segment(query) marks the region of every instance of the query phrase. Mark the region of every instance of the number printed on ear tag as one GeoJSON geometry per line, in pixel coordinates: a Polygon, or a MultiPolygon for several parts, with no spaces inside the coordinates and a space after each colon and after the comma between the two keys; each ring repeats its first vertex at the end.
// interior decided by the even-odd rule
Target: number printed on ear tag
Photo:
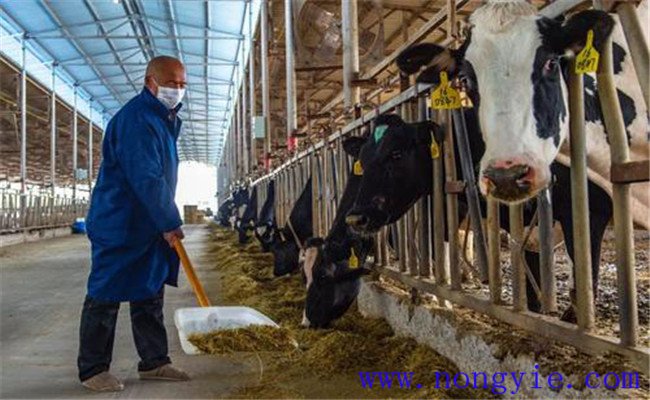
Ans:
{"type": "Polygon", "coordinates": [[[357,160],[353,165],[353,171],[354,175],[360,176],[363,175],[363,169],[360,160],[357,160]]]}
{"type": "Polygon", "coordinates": [[[456,109],[461,107],[461,102],[459,93],[453,88],[448,80],[447,72],[441,70],[440,75],[440,84],[431,94],[431,108],[436,109],[443,110],[456,109]]]}
{"type": "Polygon", "coordinates": [[[437,143],[434,139],[432,139],[432,143],[430,148],[431,154],[432,159],[435,159],[439,157],[440,155],[440,151],[439,147],[437,143]]]}
{"type": "Polygon", "coordinates": [[[358,268],[359,266],[359,262],[357,257],[354,251],[354,248],[351,248],[351,255],[348,261],[348,264],[349,268],[354,269],[358,268]]]}
{"type": "Polygon", "coordinates": [[[594,35],[593,30],[588,30],[587,37],[585,47],[580,51],[576,57],[575,64],[575,73],[578,74],[593,73],[597,72],[598,68],[599,60],[599,53],[593,46],[593,37],[594,35]]]}

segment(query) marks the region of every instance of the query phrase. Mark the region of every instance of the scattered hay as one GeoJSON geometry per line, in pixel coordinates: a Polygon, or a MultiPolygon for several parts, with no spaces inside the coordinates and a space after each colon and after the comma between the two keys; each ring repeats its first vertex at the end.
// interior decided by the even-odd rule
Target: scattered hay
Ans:
{"type": "Polygon", "coordinates": [[[216,331],[205,334],[193,334],[188,337],[189,341],[200,350],[205,353],[212,354],[229,354],[239,352],[291,351],[295,349],[294,341],[290,335],[287,329],[264,325],[254,325],[249,327],[227,330],[216,331]]]}
{"type": "Polygon", "coordinates": [[[207,253],[214,257],[215,268],[219,271],[221,282],[221,301],[229,305],[244,305],[254,308],[267,315],[282,326],[298,343],[298,348],[290,351],[259,353],[263,366],[262,377],[249,386],[239,388],[228,396],[234,398],[469,398],[491,398],[495,395],[486,390],[435,388],[434,371],[447,371],[452,377],[458,370],[452,363],[428,347],[419,344],[413,339],[396,336],[388,323],[384,320],[362,317],[354,305],[343,317],[333,323],[331,329],[304,329],[300,325],[306,295],[302,278],[299,274],[278,278],[272,277],[273,259],[271,255],[263,253],[255,241],[245,246],[238,244],[236,234],[214,226],[212,233],[212,249],[207,253]],[[422,384],[422,388],[402,389],[398,387],[383,389],[377,384],[372,389],[361,387],[359,371],[412,371],[417,382],[422,384]]]}

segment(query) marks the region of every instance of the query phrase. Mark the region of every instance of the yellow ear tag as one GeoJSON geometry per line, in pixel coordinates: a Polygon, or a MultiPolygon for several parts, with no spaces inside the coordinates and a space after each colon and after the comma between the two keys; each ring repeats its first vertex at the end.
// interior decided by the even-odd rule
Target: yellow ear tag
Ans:
{"type": "Polygon", "coordinates": [[[357,256],[355,255],[354,248],[351,248],[351,255],[349,259],[348,264],[349,268],[354,269],[358,268],[359,266],[359,262],[357,256]]]}
{"type": "Polygon", "coordinates": [[[593,30],[588,30],[585,46],[576,57],[575,64],[575,73],[578,74],[593,73],[597,72],[599,61],[599,53],[593,46],[593,30]]]}
{"type": "Polygon", "coordinates": [[[461,107],[460,95],[451,85],[448,79],[447,73],[441,70],[440,75],[440,84],[431,94],[431,108],[436,109],[443,110],[456,109],[461,107]]]}
{"type": "Polygon", "coordinates": [[[358,160],[354,163],[353,167],[353,171],[354,175],[360,176],[363,175],[363,169],[360,161],[358,160]]]}
{"type": "Polygon", "coordinates": [[[439,157],[440,155],[440,150],[438,145],[436,141],[432,137],[432,141],[430,149],[432,159],[435,159],[439,157]]]}

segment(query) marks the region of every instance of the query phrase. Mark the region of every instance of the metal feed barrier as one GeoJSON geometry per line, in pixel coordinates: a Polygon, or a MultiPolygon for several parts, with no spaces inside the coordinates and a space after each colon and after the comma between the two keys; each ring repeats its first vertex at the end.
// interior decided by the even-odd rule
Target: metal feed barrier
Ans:
{"type": "Polygon", "coordinates": [[[77,199],[76,203],[71,197],[28,194],[22,195],[16,190],[0,190],[0,235],[19,232],[27,230],[45,229],[69,226],[78,218],[86,215],[88,208],[88,204],[86,200],[77,199]]]}
{"type": "MultiPolygon", "coordinates": [[[[614,220],[620,337],[602,336],[594,333],[594,300],[592,287],[584,123],[583,81],[572,74],[569,83],[570,134],[572,167],[571,172],[575,250],[576,311],[578,323],[573,325],[546,314],[557,310],[554,270],[551,197],[548,188],[537,197],[538,211],[530,227],[524,228],[522,205],[509,207],[512,304],[503,299],[503,279],[500,264],[499,206],[493,201],[488,201],[487,216],[481,216],[469,153],[462,112],[458,110],[429,112],[425,101],[431,88],[427,85],[405,86],[400,94],[289,160],[272,172],[252,183],[263,188],[269,179],[276,179],[276,212],[278,224],[283,226],[307,179],[312,176],[314,236],[325,236],[331,224],[351,166],[351,160],[342,149],[343,137],[360,134],[379,114],[396,111],[408,122],[432,119],[447,126],[440,157],[433,160],[433,195],[421,199],[393,226],[383,228],[376,236],[376,250],[370,263],[386,277],[402,282],[416,291],[432,294],[442,303],[447,301],[487,315],[537,335],[569,344],[589,354],[600,355],[611,352],[624,356],[641,371],[648,375],[650,356],[648,349],[638,346],[638,320],[632,219],[630,215],[630,183],[648,178],[613,179],[614,220]],[[457,214],[458,194],[464,191],[470,203],[470,221],[476,244],[476,257],[471,266],[483,282],[488,281],[489,297],[471,293],[462,282],[462,258],[457,214]],[[538,227],[540,250],[540,285],[534,289],[542,305],[542,314],[528,312],[525,287],[528,270],[523,255],[523,247],[535,223],[538,227]],[[429,214],[440,222],[447,213],[448,245],[444,242],[444,223],[431,224],[429,214]],[[460,157],[463,165],[463,181],[456,178],[455,157],[460,157]],[[392,233],[396,258],[391,257],[387,239],[389,229],[392,233]],[[485,237],[481,224],[481,217],[488,217],[485,237]],[[460,154],[453,154],[454,141],[458,142],[460,154]]],[[[600,98],[611,146],[612,169],[631,166],[625,130],[613,80],[611,38],[601,55],[597,78],[600,98]]],[[[627,35],[640,21],[630,16],[627,4],[616,11],[626,17],[620,19],[631,47],[639,47],[638,36],[627,35]]],[[[635,63],[648,77],[648,62],[632,52],[635,63]]],[[[263,203],[266,193],[260,192],[259,204],[263,203]]]]}

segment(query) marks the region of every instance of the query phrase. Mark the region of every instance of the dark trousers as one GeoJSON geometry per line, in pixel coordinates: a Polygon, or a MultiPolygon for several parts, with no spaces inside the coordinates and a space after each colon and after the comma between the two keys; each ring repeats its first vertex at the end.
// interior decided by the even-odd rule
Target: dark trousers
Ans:
{"type": "MultiPolygon", "coordinates": [[[[78,358],[79,379],[83,381],[97,374],[109,370],[112,354],[117,319],[120,303],[110,303],[98,301],[86,296],[81,316],[80,333],[80,342],[78,358]]],[[[163,303],[164,289],[156,297],[146,300],[130,302],[131,325],[135,344],[141,360],[138,365],[138,371],[144,371],[151,370],[171,362],[168,356],[168,346],[166,332],[163,319],[163,303]]]]}

